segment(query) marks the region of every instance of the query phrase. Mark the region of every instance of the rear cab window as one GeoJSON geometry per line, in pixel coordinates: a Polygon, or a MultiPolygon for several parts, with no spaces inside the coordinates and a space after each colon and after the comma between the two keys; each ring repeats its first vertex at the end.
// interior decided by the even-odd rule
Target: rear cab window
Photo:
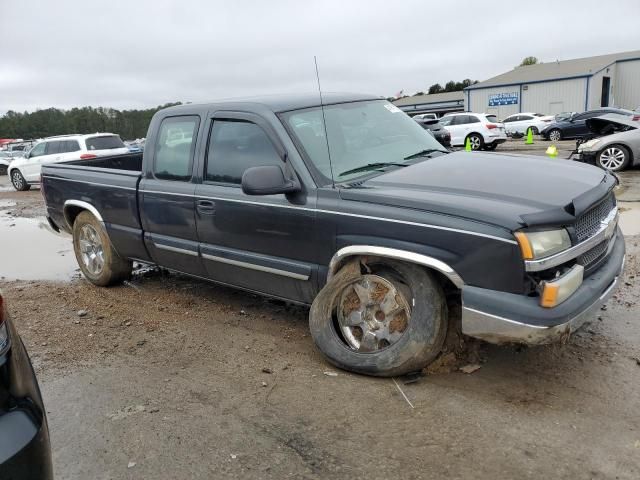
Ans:
{"type": "Polygon", "coordinates": [[[156,141],[153,168],[153,175],[159,179],[177,181],[189,181],[192,176],[192,169],[195,146],[199,124],[199,117],[194,115],[186,116],[168,117],[162,120],[156,141]]]}
{"type": "Polygon", "coordinates": [[[118,135],[104,135],[102,136],[90,137],[86,138],[85,142],[87,150],[91,151],[94,150],[105,150],[121,148],[126,147],[118,135]]]}
{"type": "MultiPolygon", "coordinates": [[[[498,118],[494,115],[486,115],[486,120],[491,123],[499,123],[498,120],[498,118]]],[[[515,117],[518,118],[520,117],[515,117]]],[[[477,122],[477,119],[476,120],[477,122]]]]}

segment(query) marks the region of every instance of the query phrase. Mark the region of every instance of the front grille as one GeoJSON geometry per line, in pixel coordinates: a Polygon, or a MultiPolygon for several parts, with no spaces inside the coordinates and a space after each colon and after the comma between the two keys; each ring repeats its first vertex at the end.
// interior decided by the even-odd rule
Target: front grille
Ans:
{"type": "MultiPolygon", "coordinates": [[[[615,206],[615,198],[612,192],[605,199],[578,218],[575,224],[575,232],[578,242],[581,242],[591,237],[600,229],[602,220],[604,220],[615,206]]],[[[593,248],[598,248],[598,246],[593,248]]]]}
{"type": "Polygon", "coordinates": [[[594,265],[603,258],[607,251],[609,242],[607,239],[589,250],[579,257],[578,258],[578,263],[584,267],[585,271],[589,270],[590,267],[594,265]]]}

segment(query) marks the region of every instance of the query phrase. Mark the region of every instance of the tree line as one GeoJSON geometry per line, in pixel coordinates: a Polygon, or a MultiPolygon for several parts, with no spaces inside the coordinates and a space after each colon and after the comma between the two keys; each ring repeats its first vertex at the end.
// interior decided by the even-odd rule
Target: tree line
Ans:
{"type": "Polygon", "coordinates": [[[35,139],[58,135],[77,133],[81,134],[99,132],[107,132],[119,134],[122,139],[133,139],[145,137],[152,116],[160,109],[181,104],[177,102],[140,110],[121,110],[99,107],[85,107],[63,110],[52,108],[22,113],[10,111],[0,118],[0,138],[12,138],[35,139]]]}

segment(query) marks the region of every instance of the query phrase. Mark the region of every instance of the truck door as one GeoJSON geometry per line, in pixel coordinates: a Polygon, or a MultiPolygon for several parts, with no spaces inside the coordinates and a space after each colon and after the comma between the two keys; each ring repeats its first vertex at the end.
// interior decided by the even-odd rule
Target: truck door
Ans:
{"type": "Polygon", "coordinates": [[[314,235],[315,199],[299,193],[293,197],[281,194],[257,196],[249,196],[243,193],[241,183],[243,173],[248,167],[271,165],[285,166],[284,148],[268,123],[257,115],[233,112],[217,112],[209,123],[208,146],[203,161],[202,183],[196,187],[196,218],[200,243],[200,250],[208,277],[213,280],[268,294],[304,302],[311,302],[314,293],[313,242],[314,235]]]}
{"type": "Polygon", "coordinates": [[[144,242],[151,256],[158,265],[174,270],[195,275],[204,276],[204,271],[199,254],[194,208],[194,195],[195,185],[192,180],[195,151],[201,118],[197,115],[167,116],[161,121],[155,137],[147,139],[147,148],[152,160],[145,163],[144,177],[140,184],[140,216],[145,233],[144,242]]]}

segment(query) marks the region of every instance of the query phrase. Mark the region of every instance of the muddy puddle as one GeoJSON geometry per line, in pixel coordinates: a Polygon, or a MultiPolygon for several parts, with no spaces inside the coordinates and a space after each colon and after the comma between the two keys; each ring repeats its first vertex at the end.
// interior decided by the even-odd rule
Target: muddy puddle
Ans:
{"type": "MultiPolygon", "coordinates": [[[[5,211],[0,211],[0,280],[43,280],[66,281],[78,276],[77,265],[74,255],[71,236],[55,233],[48,224],[45,218],[32,218],[12,217],[5,211]]],[[[13,206],[10,201],[1,201],[0,207],[5,208],[13,206]]]]}

